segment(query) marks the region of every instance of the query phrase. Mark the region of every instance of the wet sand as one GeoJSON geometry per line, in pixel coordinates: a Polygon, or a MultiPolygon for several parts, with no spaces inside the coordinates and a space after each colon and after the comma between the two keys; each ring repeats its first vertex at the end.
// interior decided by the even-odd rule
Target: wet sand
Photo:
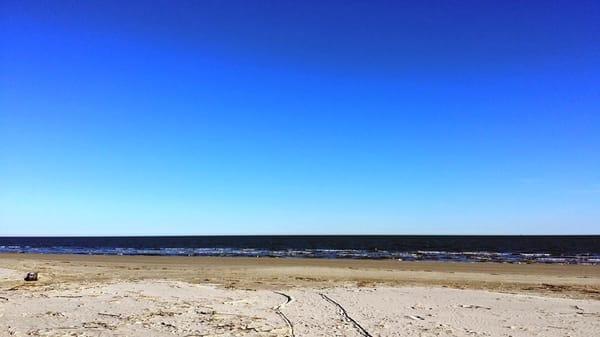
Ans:
{"type": "Polygon", "coordinates": [[[537,265],[518,265],[491,263],[447,263],[383,261],[247,258],[92,256],[1,254],[0,259],[0,336],[336,336],[590,336],[600,334],[600,266],[537,265]],[[25,282],[21,279],[27,271],[40,271],[39,282],[25,282]]]}
{"type": "Polygon", "coordinates": [[[40,272],[40,284],[49,283],[81,282],[119,280],[169,279],[195,283],[218,284],[225,287],[258,289],[305,286],[331,286],[341,284],[351,284],[359,286],[378,285],[400,286],[414,285],[442,286],[456,288],[483,289],[496,291],[545,293],[556,296],[600,299],[600,266],[580,265],[474,263],[404,262],[393,260],[350,260],[202,257],[114,256],[9,254],[0,254],[0,267],[26,272],[34,270],[40,272]]]}

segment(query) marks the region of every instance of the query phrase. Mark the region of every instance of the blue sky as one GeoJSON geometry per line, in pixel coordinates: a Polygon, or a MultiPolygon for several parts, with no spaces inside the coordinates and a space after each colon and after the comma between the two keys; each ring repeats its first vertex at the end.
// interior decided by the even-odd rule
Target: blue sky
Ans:
{"type": "Polygon", "coordinates": [[[600,3],[593,1],[146,1],[3,1],[0,5],[0,235],[207,234],[600,234],[600,3]]]}

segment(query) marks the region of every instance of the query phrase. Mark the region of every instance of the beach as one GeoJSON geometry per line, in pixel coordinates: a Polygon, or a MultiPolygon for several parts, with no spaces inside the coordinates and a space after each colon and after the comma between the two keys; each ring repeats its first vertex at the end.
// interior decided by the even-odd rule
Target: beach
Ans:
{"type": "Polygon", "coordinates": [[[188,257],[116,256],[0,254],[0,336],[403,336],[591,336],[600,334],[600,267],[589,265],[411,262],[391,260],[356,260],[188,257]],[[30,271],[39,271],[39,281],[23,282],[23,276],[30,271]]]}

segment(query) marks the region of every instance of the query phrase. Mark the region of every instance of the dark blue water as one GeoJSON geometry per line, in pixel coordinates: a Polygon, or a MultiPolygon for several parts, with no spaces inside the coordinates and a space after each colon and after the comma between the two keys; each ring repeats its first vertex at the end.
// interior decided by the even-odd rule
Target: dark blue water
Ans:
{"type": "Polygon", "coordinates": [[[297,257],[320,258],[388,259],[478,262],[539,263],[592,264],[600,265],[600,235],[586,236],[378,236],[347,236],[179,236],[115,237],[0,237],[0,253],[84,254],[113,255],[214,256],[248,256],[293,258],[297,257]]]}

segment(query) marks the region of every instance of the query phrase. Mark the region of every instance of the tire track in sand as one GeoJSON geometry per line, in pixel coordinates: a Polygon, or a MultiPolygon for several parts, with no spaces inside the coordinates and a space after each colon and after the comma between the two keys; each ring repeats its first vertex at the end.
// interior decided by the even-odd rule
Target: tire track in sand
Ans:
{"type": "Polygon", "coordinates": [[[286,302],[278,305],[275,307],[273,309],[277,315],[279,315],[285,322],[288,327],[289,331],[289,336],[291,337],[295,337],[294,328],[294,327],[292,323],[289,319],[281,310],[282,309],[287,305],[294,301],[293,297],[290,296],[282,292],[273,292],[275,293],[282,296],[286,298],[286,302]]]}
{"type": "Polygon", "coordinates": [[[341,314],[344,318],[344,319],[352,324],[358,331],[362,336],[367,337],[374,337],[355,320],[350,316],[349,315],[344,307],[336,301],[331,298],[323,293],[319,293],[320,296],[325,300],[330,303],[334,305],[339,309],[341,314]]]}

